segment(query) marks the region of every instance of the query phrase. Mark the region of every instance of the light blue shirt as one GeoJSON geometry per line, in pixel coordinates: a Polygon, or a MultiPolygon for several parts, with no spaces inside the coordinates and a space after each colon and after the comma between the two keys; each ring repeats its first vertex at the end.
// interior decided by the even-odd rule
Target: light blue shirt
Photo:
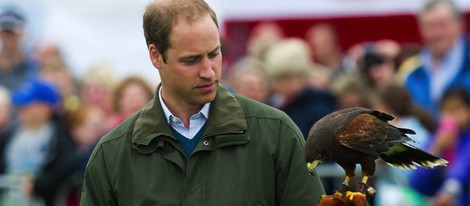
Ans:
{"type": "Polygon", "coordinates": [[[452,47],[444,56],[441,61],[438,65],[433,64],[432,56],[431,51],[425,50],[420,54],[425,70],[428,74],[430,78],[430,90],[431,98],[433,102],[438,102],[444,93],[446,89],[458,73],[461,68],[463,64],[465,49],[464,37],[459,37],[452,47]]]}
{"type": "Polygon", "coordinates": [[[164,113],[170,126],[174,129],[179,133],[189,139],[193,139],[194,137],[204,125],[207,121],[209,116],[210,102],[205,104],[201,110],[197,113],[193,115],[190,117],[189,128],[184,127],[184,123],[177,117],[171,113],[171,112],[166,105],[162,98],[162,88],[160,88],[159,93],[159,99],[164,113]]]}
{"type": "Polygon", "coordinates": [[[53,133],[53,126],[50,124],[48,124],[34,131],[22,129],[15,133],[11,141],[8,145],[6,149],[6,169],[8,173],[13,174],[22,174],[37,175],[42,168],[46,159],[49,149],[50,143],[52,139],[53,133]]]}

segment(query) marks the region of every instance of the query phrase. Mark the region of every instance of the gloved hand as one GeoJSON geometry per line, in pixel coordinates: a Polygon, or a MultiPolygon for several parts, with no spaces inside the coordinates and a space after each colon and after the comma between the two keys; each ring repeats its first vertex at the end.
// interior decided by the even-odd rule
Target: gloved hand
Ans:
{"type": "Polygon", "coordinates": [[[367,204],[367,200],[366,196],[360,193],[347,192],[346,195],[342,196],[338,195],[332,195],[324,196],[317,205],[318,206],[366,206],[367,204]]]}

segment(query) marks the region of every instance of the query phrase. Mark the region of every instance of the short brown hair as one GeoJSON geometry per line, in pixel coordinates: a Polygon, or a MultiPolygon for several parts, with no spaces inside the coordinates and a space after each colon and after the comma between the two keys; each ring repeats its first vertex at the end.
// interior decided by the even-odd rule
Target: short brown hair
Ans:
{"type": "Polygon", "coordinates": [[[204,0],[158,0],[147,6],[146,10],[143,16],[143,28],[147,46],[154,44],[159,52],[162,56],[165,63],[166,63],[166,50],[171,47],[169,38],[171,33],[172,28],[176,23],[178,18],[182,18],[190,24],[198,20],[206,14],[210,15],[217,27],[218,27],[216,14],[204,0]]]}
{"type": "Polygon", "coordinates": [[[404,86],[392,83],[387,85],[383,87],[378,90],[378,95],[382,102],[386,104],[396,115],[403,116],[407,116],[412,115],[412,110],[414,109],[414,105],[412,101],[412,99],[408,91],[404,86]]]}

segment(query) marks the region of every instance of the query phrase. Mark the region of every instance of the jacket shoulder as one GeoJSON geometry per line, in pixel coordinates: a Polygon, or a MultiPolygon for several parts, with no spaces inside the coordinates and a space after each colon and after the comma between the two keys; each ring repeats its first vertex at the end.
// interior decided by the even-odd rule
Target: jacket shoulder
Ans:
{"type": "Polygon", "coordinates": [[[256,119],[256,121],[271,120],[279,121],[280,123],[288,128],[302,138],[302,135],[298,127],[288,115],[284,112],[278,109],[263,103],[238,95],[234,95],[241,106],[247,120],[251,119],[252,120],[256,119]]]}
{"type": "Polygon", "coordinates": [[[410,75],[420,67],[421,67],[421,61],[419,55],[415,55],[405,60],[402,64],[398,69],[397,76],[396,74],[396,79],[399,84],[404,84],[407,80],[410,75]]]}
{"type": "Polygon", "coordinates": [[[112,129],[100,139],[97,146],[100,145],[105,144],[112,141],[123,139],[127,138],[125,137],[131,138],[132,131],[134,126],[134,124],[138,117],[141,112],[137,112],[137,113],[130,117],[120,124],[114,128],[112,129]]]}

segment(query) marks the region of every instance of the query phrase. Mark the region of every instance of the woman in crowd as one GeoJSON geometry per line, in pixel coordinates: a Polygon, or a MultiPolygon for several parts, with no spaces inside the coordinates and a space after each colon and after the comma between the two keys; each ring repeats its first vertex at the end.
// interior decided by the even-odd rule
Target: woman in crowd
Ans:
{"type": "Polygon", "coordinates": [[[452,88],[445,93],[440,102],[440,109],[441,117],[435,133],[434,133],[428,150],[432,153],[449,161],[448,167],[435,168],[431,170],[418,169],[412,175],[410,179],[412,186],[424,195],[432,196],[435,205],[442,206],[458,205],[459,206],[466,206],[470,204],[469,194],[470,178],[470,152],[470,114],[470,96],[464,88],[452,88]]]}
{"type": "Polygon", "coordinates": [[[114,91],[113,95],[112,108],[115,115],[110,119],[112,127],[116,126],[126,119],[131,115],[139,110],[147,104],[152,98],[154,93],[153,90],[143,78],[136,76],[131,76],[126,78],[121,82],[117,86],[114,91]]]}

